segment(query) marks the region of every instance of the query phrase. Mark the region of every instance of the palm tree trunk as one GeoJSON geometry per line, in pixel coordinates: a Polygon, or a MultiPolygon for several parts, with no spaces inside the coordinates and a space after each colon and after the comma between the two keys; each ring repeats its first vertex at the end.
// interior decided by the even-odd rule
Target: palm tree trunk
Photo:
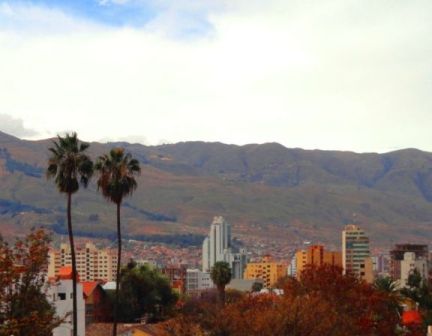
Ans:
{"type": "Polygon", "coordinates": [[[118,318],[117,314],[118,312],[119,298],[120,274],[121,275],[120,269],[121,261],[122,243],[121,238],[120,215],[120,208],[121,204],[117,202],[117,232],[118,250],[117,263],[116,278],[116,282],[115,301],[114,305],[113,328],[113,336],[117,336],[117,322],[118,318]]]}
{"type": "Polygon", "coordinates": [[[73,304],[73,313],[72,311],[73,317],[72,325],[73,331],[73,336],[77,336],[78,325],[77,320],[77,280],[76,263],[73,232],[72,230],[71,209],[71,193],[68,193],[67,202],[67,211],[68,231],[70,247],[72,263],[72,286],[73,294],[72,292],[73,304]]]}

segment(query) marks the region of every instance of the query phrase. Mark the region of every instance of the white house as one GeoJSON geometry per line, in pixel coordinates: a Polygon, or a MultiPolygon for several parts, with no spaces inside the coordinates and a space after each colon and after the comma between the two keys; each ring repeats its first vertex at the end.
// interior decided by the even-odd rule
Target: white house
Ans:
{"type": "MultiPolygon", "coordinates": [[[[53,303],[56,310],[56,315],[61,318],[69,314],[61,325],[53,330],[53,336],[69,336],[73,335],[72,328],[72,312],[73,306],[72,291],[72,270],[70,266],[66,266],[60,270],[58,278],[50,286],[47,293],[48,300],[53,303]]],[[[78,323],[77,330],[78,336],[85,336],[85,301],[84,301],[82,285],[78,282],[77,285],[77,310],[78,312],[77,317],[78,323]]]]}

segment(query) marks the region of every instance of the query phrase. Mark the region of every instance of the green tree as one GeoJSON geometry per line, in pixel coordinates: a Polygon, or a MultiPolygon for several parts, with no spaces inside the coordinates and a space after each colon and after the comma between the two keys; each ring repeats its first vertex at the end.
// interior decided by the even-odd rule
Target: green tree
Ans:
{"type": "Polygon", "coordinates": [[[89,146],[89,144],[79,141],[76,133],[68,134],[64,137],[58,136],[57,141],[53,141],[54,146],[49,148],[51,155],[48,161],[48,166],[46,174],[48,178],[53,178],[56,185],[60,193],[65,193],[67,196],[67,220],[69,240],[71,252],[73,281],[73,335],[77,336],[77,302],[76,293],[77,277],[75,251],[74,238],[72,226],[71,211],[71,201],[72,195],[78,191],[80,183],[86,188],[93,173],[93,162],[85,153],[89,146]]]}
{"type": "Polygon", "coordinates": [[[48,262],[48,250],[49,238],[43,230],[34,230],[23,240],[18,239],[12,248],[0,237],[0,336],[7,336],[11,335],[20,336],[32,335],[39,336],[50,336],[53,329],[61,323],[61,320],[55,316],[55,310],[47,300],[44,290],[46,282],[44,270],[46,269],[48,262]]]}
{"type": "Polygon", "coordinates": [[[423,279],[420,272],[416,268],[409,274],[406,286],[401,290],[401,294],[417,303],[419,309],[422,315],[423,319],[423,328],[425,332],[427,325],[432,324],[432,292],[430,283],[425,279],[423,279]]]}
{"type": "Polygon", "coordinates": [[[133,158],[130,153],[125,153],[124,148],[113,148],[109,153],[99,157],[96,163],[95,168],[99,175],[97,182],[98,190],[101,191],[104,198],[116,205],[117,213],[117,233],[118,251],[115,298],[114,304],[113,325],[113,336],[117,335],[117,323],[119,292],[119,286],[121,282],[121,275],[120,271],[122,247],[120,212],[123,198],[132,194],[137,187],[137,183],[135,178],[140,172],[139,161],[133,158]]]}
{"type": "Polygon", "coordinates": [[[225,287],[231,280],[232,275],[230,267],[228,263],[223,261],[217,261],[211,269],[210,276],[213,282],[216,286],[219,293],[220,301],[223,307],[225,304],[225,287]]]}
{"type": "Polygon", "coordinates": [[[377,277],[375,280],[373,285],[377,290],[388,293],[393,293],[397,292],[398,288],[398,285],[396,281],[389,277],[377,277]]]}
{"type": "Polygon", "coordinates": [[[252,286],[252,292],[260,292],[263,288],[263,283],[259,282],[254,282],[252,286]]]}
{"type": "Polygon", "coordinates": [[[127,266],[122,269],[122,273],[119,296],[119,301],[118,320],[125,323],[132,323],[146,315],[151,318],[158,320],[171,311],[178,298],[171,288],[168,279],[155,269],[151,269],[147,266],[137,266],[134,262],[130,262],[127,266]]]}

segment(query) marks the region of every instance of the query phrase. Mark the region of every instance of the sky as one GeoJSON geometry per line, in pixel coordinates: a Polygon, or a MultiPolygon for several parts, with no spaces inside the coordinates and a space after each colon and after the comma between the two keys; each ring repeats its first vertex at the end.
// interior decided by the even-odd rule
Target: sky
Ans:
{"type": "Polygon", "coordinates": [[[428,0],[154,0],[81,0],[59,1],[44,0],[0,1],[0,130],[24,139],[42,139],[73,130],[86,141],[126,141],[154,145],[184,141],[217,141],[234,144],[278,142],[288,147],[365,152],[383,152],[412,147],[432,152],[432,1],[428,0]]]}

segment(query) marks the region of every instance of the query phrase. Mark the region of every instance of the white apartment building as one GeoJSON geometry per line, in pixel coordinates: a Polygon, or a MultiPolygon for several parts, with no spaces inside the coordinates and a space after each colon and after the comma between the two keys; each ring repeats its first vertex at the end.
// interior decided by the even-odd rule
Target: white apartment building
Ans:
{"type": "MultiPolygon", "coordinates": [[[[98,280],[115,281],[116,277],[117,261],[117,252],[109,249],[97,249],[93,243],[86,243],[85,246],[80,247],[76,247],[75,251],[76,255],[77,271],[82,281],[93,281],[98,280]]],[[[61,267],[72,264],[69,244],[62,243],[59,250],[50,249],[49,256],[48,277],[55,277],[61,267]]]]}

